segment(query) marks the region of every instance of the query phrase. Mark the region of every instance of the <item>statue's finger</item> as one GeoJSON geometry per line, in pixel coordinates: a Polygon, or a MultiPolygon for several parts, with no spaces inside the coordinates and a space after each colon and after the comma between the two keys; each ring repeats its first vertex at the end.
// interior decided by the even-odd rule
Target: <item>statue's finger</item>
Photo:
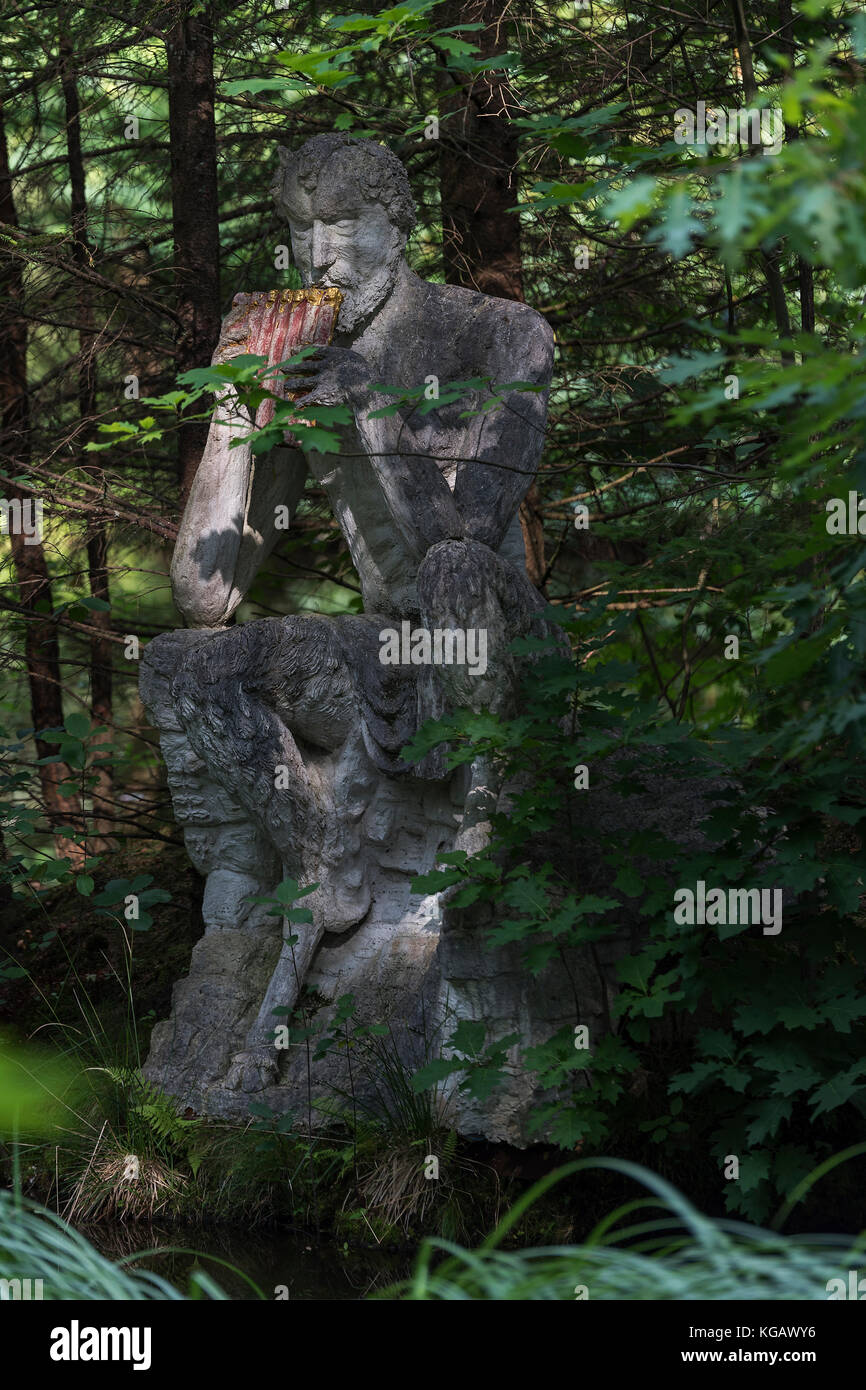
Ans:
{"type": "Polygon", "coordinates": [[[308,358],[301,362],[294,364],[289,364],[282,369],[286,375],[297,376],[310,373],[313,359],[308,358]]]}

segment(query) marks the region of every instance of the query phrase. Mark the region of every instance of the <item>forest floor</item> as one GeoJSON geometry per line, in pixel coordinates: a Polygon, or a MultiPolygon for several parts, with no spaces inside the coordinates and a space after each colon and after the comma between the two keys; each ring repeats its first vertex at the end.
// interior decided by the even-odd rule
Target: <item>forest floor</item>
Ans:
{"type": "MultiPolygon", "coordinates": [[[[144,1135],[131,1121],[129,1100],[98,1090],[85,1102],[67,1145],[30,1146],[25,1171],[28,1193],[44,1201],[111,1221],[152,1215],[104,1199],[125,1152],[144,1152],[167,1172],[168,1186],[153,1215],[164,1226],[180,1223],[279,1225],[349,1236],[371,1248],[402,1248],[432,1230],[472,1237],[485,1235],[511,1201],[568,1157],[550,1144],[524,1149],[442,1136],[460,1179],[436,1212],[411,1193],[378,1216],[365,1199],[363,1186],[381,1182],[382,1166],[406,1165],[403,1141],[392,1151],[386,1131],[352,1137],[340,1125],[294,1141],[289,1135],[266,1132],[261,1120],[242,1126],[211,1125],[184,1111],[179,1129],[157,1116],[167,1132],[144,1135]],[[396,1215],[408,1203],[408,1216],[396,1215]]],[[[170,1013],[172,986],[188,971],[191,949],[201,934],[202,882],[180,845],[104,855],[97,891],[104,880],[152,874],[154,886],[170,887],[172,899],[155,907],[153,926],[130,934],[132,953],[125,948],[121,928],[72,888],[58,888],[6,911],[0,921],[0,962],[24,973],[0,980],[0,1031],[15,1043],[38,1043],[73,1057],[91,1073],[117,1070],[119,1079],[132,1075],[146,1059],[152,1025],[170,1013]]],[[[570,1200],[550,1199],[514,1232],[517,1240],[574,1238],[576,1213],[570,1200]]],[[[581,1226],[606,1213],[621,1182],[608,1174],[595,1200],[583,1207],[581,1226]]]]}
{"type": "MultiPolygon", "coordinates": [[[[393,1132],[386,1123],[352,1123],[348,1115],[325,1118],[312,1134],[289,1129],[285,1122],[252,1116],[246,1125],[230,1125],[179,1112],[140,1078],[153,1024],[170,1013],[172,986],[188,971],[191,949],[201,934],[202,883],[180,845],[104,856],[99,881],[148,874],[171,891],[171,901],[154,907],[151,927],[131,933],[131,955],[120,927],[72,888],[59,888],[4,913],[0,922],[0,964],[22,970],[16,978],[0,978],[0,1033],[17,1044],[41,1046],[72,1059],[88,1084],[60,1141],[30,1143],[22,1169],[27,1193],[66,1214],[75,1224],[156,1221],[170,1229],[178,1224],[315,1233],[315,1243],[383,1251],[409,1250],[423,1235],[440,1235],[470,1243],[487,1235],[504,1212],[536,1181],[576,1155],[542,1143],[520,1150],[440,1132],[434,1137],[393,1132]],[[423,1154],[439,1152],[446,1181],[433,1184],[419,1180],[423,1154]],[[143,1199],[134,1202],[124,1175],[130,1157],[141,1163],[143,1199]]],[[[633,1180],[597,1169],[556,1187],[515,1226],[508,1243],[518,1247],[581,1240],[605,1215],[637,1195],[633,1180]]],[[[668,1152],[631,1127],[620,1127],[600,1150],[644,1165],[676,1184],[705,1214],[724,1216],[714,1164],[697,1162],[688,1142],[668,1152]]],[[[825,1187],[820,1210],[810,1211],[803,1229],[849,1229],[853,1195],[847,1168],[825,1187]]],[[[0,1143],[0,1183],[11,1178],[11,1152],[0,1143]]]]}
{"type": "Polygon", "coordinates": [[[82,997],[87,997],[108,1038],[121,1038],[128,1023],[130,989],[133,997],[138,1038],[143,1060],[153,1024],[169,1014],[173,984],[187,972],[192,948],[201,933],[201,906],[203,882],[192,867],[182,846],[160,846],[149,842],[147,848],[106,855],[101,865],[100,882],[150,873],[155,887],[166,886],[172,894],[171,902],[158,904],[151,929],[130,933],[133,944],[131,974],[120,928],[77,891],[59,887],[29,904],[16,902],[0,919],[0,963],[12,961],[28,973],[16,979],[0,979],[0,1027],[10,1028],[22,1038],[53,1022],[76,1030],[82,1027],[82,997]]]}

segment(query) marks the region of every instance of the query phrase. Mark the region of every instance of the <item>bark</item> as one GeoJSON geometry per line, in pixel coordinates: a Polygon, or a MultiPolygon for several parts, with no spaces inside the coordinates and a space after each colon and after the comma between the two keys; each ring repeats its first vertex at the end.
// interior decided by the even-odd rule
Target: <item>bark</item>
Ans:
{"type": "MultiPolygon", "coordinates": [[[[110,611],[94,611],[90,622],[105,635],[90,640],[90,675],[91,717],[96,727],[106,726],[91,737],[94,827],[99,837],[109,834],[114,803],[113,779],[108,764],[99,757],[100,746],[110,744],[112,737],[112,654],[110,611]]],[[[60,69],[65,108],[67,152],[71,194],[72,257],[81,269],[93,264],[93,248],[89,245],[85,173],[81,139],[80,105],[75,65],[75,57],[67,23],[62,28],[60,38],[60,69]]],[[[95,319],[91,285],[82,277],[76,281],[77,318],[79,326],[78,397],[82,429],[77,438],[80,450],[92,434],[96,405],[96,344],[95,319]]],[[[91,596],[109,602],[108,563],[108,539],[104,524],[93,522],[87,542],[88,576],[91,596]]],[[[96,851],[110,847],[104,839],[92,846],[96,851]]]]}
{"type": "MultiPolygon", "coordinates": [[[[509,118],[516,104],[506,72],[492,70],[475,77],[442,67],[440,89],[439,172],[443,235],[443,256],[446,282],[470,287],[488,294],[519,300],[524,299],[519,216],[513,209],[517,201],[518,135],[509,118]]],[[[441,24],[484,22],[485,29],[466,33],[465,37],[478,45],[481,57],[487,59],[507,48],[501,5],[492,0],[450,0],[440,8],[441,24]]]]}
{"type": "Polygon", "coordinates": [[[4,924],[8,927],[12,925],[9,919],[9,914],[13,904],[13,895],[12,884],[9,878],[5,876],[7,872],[5,867],[8,855],[2,829],[0,829],[0,874],[4,875],[0,880],[0,910],[4,915],[4,924]]]}
{"type": "MultiPolygon", "coordinates": [[[[509,117],[516,102],[506,72],[492,70],[475,77],[443,69],[440,84],[439,175],[445,281],[499,297],[524,301],[520,219],[514,209],[518,196],[518,137],[509,117]]],[[[485,30],[467,31],[466,38],[478,44],[481,57],[488,58],[507,49],[506,32],[501,7],[491,0],[449,0],[439,11],[441,25],[484,22],[485,30]]],[[[546,577],[545,542],[538,487],[533,482],[519,509],[525,547],[527,572],[532,583],[541,589],[546,577]]]]}
{"type": "MultiPolygon", "coordinates": [[[[63,725],[62,693],[57,629],[50,616],[53,607],[50,575],[41,539],[28,545],[25,536],[10,526],[12,557],[24,619],[24,649],[33,729],[38,732],[63,725]]],[[[4,331],[0,338],[0,420],[3,426],[0,453],[4,473],[14,475],[24,471],[30,456],[30,416],[27,376],[27,329],[24,315],[22,262],[13,249],[5,251],[0,262],[0,297],[6,306],[4,331]]],[[[78,822],[78,798],[61,793],[59,786],[73,775],[64,763],[49,763],[38,768],[46,816],[52,825],[78,822]]],[[[0,220],[13,229],[18,227],[2,108],[0,103],[0,220]]],[[[36,736],[36,756],[41,759],[58,754],[58,743],[36,736]]],[[[77,845],[58,836],[58,853],[80,863],[77,845]]],[[[18,499],[22,504],[32,495],[8,482],[3,488],[8,500],[18,499]]]]}
{"type": "MultiPolygon", "coordinates": [[[[801,328],[803,332],[813,332],[815,325],[814,284],[813,269],[810,263],[799,254],[797,258],[800,303],[801,328]]],[[[790,60],[792,77],[793,73],[796,46],[793,31],[793,13],[791,0],[780,0],[779,9],[779,48],[790,60]]],[[[785,122],[785,140],[790,141],[799,139],[800,133],[797,124],[785,122]]]]}
{"type": "MultiPolygon", "coordinates": [[[[787,339],[792,332],[781,265],[782,255],[780,248],[774,248],[769,252],[761,251],[761,265],[767,284],[770,302],[780,339],[787,339]]],[[[758,94],[751,44],[742,0],[730,0],[734,31],[736,50],[740,66],[744,96],[748,106],[757,106],[758,94]]],[[[782,365],[794,365],[794,354],[787,348],[781,350],[782,365]]]]}
{"type": "MultiPolygon", "coordinates": [[[[175,291],[179,327],[176,345],[177,373],[209,364],[220,332],[218,187],[217,180],[212,11],[209,5],[197,14],[198,5],[185,4],[179,17],[164,36],[167,55],[175,291]]],[[[181,506],[185,503],[207,439],[207,423],[186,422],[179,430],[178,473],[181,490],[181,506]]]]}

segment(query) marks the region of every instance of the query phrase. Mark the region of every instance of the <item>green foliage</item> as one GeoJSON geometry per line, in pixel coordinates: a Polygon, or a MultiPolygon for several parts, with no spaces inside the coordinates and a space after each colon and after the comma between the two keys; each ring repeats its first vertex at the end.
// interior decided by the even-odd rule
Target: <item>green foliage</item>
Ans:
{"type": "Polygon", "coordinates": [[[422,1092],[439,1084],[455,1073],[461,1074],[459,1089],[475,1099],[485,1102],[504,1078],[508,1050],[519,1040],[520,1034],[509,1034],[486,1045],[487,1026],[484,1022],[461,1019],[445,1044],[453,1056],[435,1058],[425,1064],[414,1073],[412,1080],[413,1089],[422,1092]]]}
{"type": "Polygon", "coordinates": [[[304,407],[285,400],[278,390],[277,374],[313,355],[316,348],[304,347],[290,357],[270,367],[266,356],[254,354],[238,354],[226,363],[187,371],[178,377],[178,382],[187,389],[170,391],[140,402],[168,417],[161,428],[155,415],[146,415],[137,421],[101,423],[99,432],[108,437],[101,442],[90,441],[85,448],[92,453],[113,447],[116,435],[121,434],[130,442],[143,445],[162,440],[170,430],[177,427],[179,419],[209,421],[213,406],[211,396],[220,395],[225,410],[243,419],[252,419],[264,400],[274,401],[274,413],[270,424],[245,434],[239,430],[230,447],[236,448],[248,443],[253,454],[265,454],[283,445],[287,429],[294,425],[304,425],[293,436],[298,447],[306,451],[325,452],[339,450],[340,434],[327,426],[351,424],[353,416],[346,406],[326,406],[304,407]]]}
{"type": "MultiPolygon", "coordinates": [[[[68,825],[52,825],[53,837],[47,836],[44,816],[25,798],[29,783],[28,773],[14,767],[14,759],[34,730],[22,730],[17,738],[0,743],[0,814],[5,852],[0,859],[0,885],[8,884],[14,900],[51,897],[59,886],[73,888],[83,898],[90,899],[102,917],[133,931],[146,931],[153,925],[152,907],[173,901],[171,892],[156,885],[150,873],[110,879],[97,889],[97,877],[106,855],[93,849],[94,840],[98,840],[93,822],[95,815],[92,798],[100,771],[122,763],[115,745],[101,737],[108,732],[105,726],[94,726],[83,712],[67,714],[62,728],[38,729],[35,736],[57,745],[58,751],[37,760],[35,766],[62,764],[78,777],[58,784],[61,794],[80,797],[84,813],[74,815],[68,825]]],[[[21,973],[21,966],[0,962],[0,976],[15,978],[21,973]]],[[[43,945],[55,937],[53,927],[42,938],[43,945]]]]}
{"type": "MultiPolygon", "coordinates": [[[[445,865],[416,883],[423,890],[451,887],[455,909],[488,900],[497,908],[487,939],[491,949],[518,943],[527,970],[536,975],[565,949],[586,948],[618,931],[623,907],[631,901],[645,925],[643,946],[619,965],[618,1032],[581,1050],[568,1028],[520,1058],[556,1096],[538,1108],[533,1125],[566,1147],[602,1144],[633,1115],[651,1141],[675,1152],[677,1135],[706,1145],[720,1166],[728,1154],[741,1156],[741,1179],[724,1186],[728,1205],[758,1219],[845,1133],[845,1125],[866,1106],[866,1070],[858,1059],[864,1039],[860,842],[850,834],[866,814],[858,665],[848,614],[862,602],[860,578],[850,561],[829,560],[827,593],[779,584],[766,560],[765,604],[773,605],[793,645],[822,603],[834,603],[840,626],[814,657],[808,704],[778,674],[747,722],[695,730],[671,720],[669,711],[622,689],[621,620],[582,671],[555,656],[540,662],[527,685],[528,713],[509,723],[463,713],[421,732],[413,750],[447,740],[453,763],[480,752],[498,757],[521,790],[494,823],[494,842],[483,856],[444,855],[445,865]],[[706,845],[692,853],[646,829],[611,832],[600,839],[604,892],[580,891],[569,863],[539,860],[553,826],[578,826],[581,794],[566,771],[579,762],[592,767],[592,777],[627,796],[655,772],[707,788],[706,845]],[[741,924],[678,926],[673,917],[673,887],[700,881],[781,888],[785,893],[784,930],[776,940],[741,924]],[[667,1078],[667,1110],[656,1102],[651,1119],[634,1103],[633,1084],[638,1068],[657,1071],[653,1059],[673,1018],[680,1018],[680,1052],[692,1060],[667,1078]],[[683,1095],[691,1098],[688,1130],[681,1119],[683,1095]]],[[[433,1062],[418,1082],[475,1068],[486,1092],[504,1076],[504,1051],[494,1060],[480,1057],[484,1025],[467,1025],[454,1045],[465,1057],[433,1062]]],[[[765,663],[760,649],[747,658],[753,681],[763,683],[765,663]]],[[[592,628],[593,614],[572,628],[577,645],[592,628]]]]}
{"type": "Polygon", "coordinates": [[[157,1274],[125,1268],[129,1261],[112,1262],[100,1254],[89,1241],[48,1210],[0,1189],[0,1279],[43,1280],[41,1293],[44,1300],[133,1301],[200,1299],[222,1299],[226,1297],[209,1274],[201,1270],[192,1271],[188,1295],[184,1295],[157,1274]]]}
{"type": "Polygon", "coordinates": [[[749,1301],[827,1300],[828,1282],[862,1263],[863,1243],[842,1235],[805,1238],[775,1236],[761,1228],[705,1218],[677,1189],[644,1168],[617,1160],[587,1160],[573,1163],[542,1180],[529,1191],[476,1251],[439,1239],[427,1239],[420,1249],[413,1280],[378,1297],[424,1301],[435,1300],[512,1301],[516,1300],[591,1301],[727,1300],[749,1301]],[[581,1245],[506,1251],[498,1249],[519,1217],[550,1187],[564,1178],[596,1167],[627,1174],[649,1190],[652,1197],[630,1201],[604,1218],[581,1245]]]}
{"type": "MultiPolygon", "coordinates": [[[[609,1035],[580,1048],[568,1028],[533,1049],[462,1024],[401,1095],[403,1129],[416,1134],[432,1115],[416,1110],[448,1082],[482,1098],[513,1065],[526,1065],[554,1097],[538,1109],[535,1128],[566,1147],[613,1147],[637,1134],[671,1163],[690,1153],[719,1172],[726,1154],[740,1155],[742,1178],[723,1187],[730,1206],[757,1220],[861,1123],[866,1103],[863,986],[864,545],[861,532],[832,534],[828,506],[866,488],[863,369],[866,212],[864,17],[842,4],[809,3],[780,24],[776,6],[753,5],[747,18],[759,108],[782,110],[787,137],[772,157],[743,142],[679,145],[673,137],[677,102],[738,105],[743,62],[728,20],[617,5],[535,6],[530,20],[504,15],[493,46],[477,24],[440,25],[432,0],[410,0],[366,16],[213,5],[219,63],[216,115],[225,196],[221,228],[222,295],[273,282],[273,232],[261,209],[277,139],[334,128],[385,140],[406,162],[421,214],[409,251],[412,266],[433,279],[446,274],[439,159],[463,113],[449,98],[474,74],[507,74],[517,99],[503,99],[503,150],[519,141],[512,184],[520,212],[522,289],[557,332],[556,374],[538,500],[547,538],[546,590],[573,643],[574,661],[539,660],[519,719],[463,712],[418,736],[412,754],[447,741],[455,766],[483,753],[502,762],[518,788],[489,853],[473,861],[452,855],[418,887],[451,888],[454,911],[490,906],[489,949],[517,948],[532,976],[576,950],[591,962],[626,914],[641,916],[643,944],[621,967],[609,1035]],[[658,773],[706,788],[705,848],[686,850],[655,832],[585,827],[576,764],[623,797],[658,773]],[[698,881],[785,889],[784,929],[776,939],[742,925],[681,927],[671,919],[671,888],[698,881]],[[584,498],[593,510],[589,537],[574,529],[574,504],[584,498]],[[427,113],[439,113],[441,146],[427,140],[427,113]],[[594,831],[593,863],[581,861],[588,828],[594,831]],[[627,77],[609,55],[629,51],[627,77]]],[[[2,39],[4,75],[24,89],[4,106],[21,228],[2,240],[25,274],[32,427],[26,457],[7,459],[8,477],[52,494],[46,552],[54,597],[29,611],[21,587],[2,616],[11,669],[2,702],[0,886],[48,904],[59,886],[131,931],[150,926],[168,888],[135,871],[109,880],[92,832],[97,757],[139,792],[154,786],[154,749],[139,732],[115,736],[91,713],[83,653],[96,615],[110,613],[113,635],[177,626],[155,537],[170,538],[176,493],[174,447],[181,420],[206,420],[216,391],[251,409],[271,395],[260,357],[173,377],[174,290],[164,46],[158,32],[87,10],[69,16],[82,103],[93,301],[100,346],[97,413],[82,433],[76,390],[83,334],[70,333],[83,281],[69,260],[67,121],[40,27],[9,26],[2,39]],[[58,826],[41,805],[21,652],[37,617],[58,631],[68,712],[60,728],[42,731],[82,816],[58,826]],[[112,604],[86,593],[79,566],[84,516],[111,531],[112,604]],[[101,63],[107,40],[143,139],[121,142],[101,63]],[[118,391],[133,349],[144,354],[148,393],[134,412],[118,391]],[[139,896],[140,917],[126,918],[128,896],[139,896]]],[[[240,615],[358,607],[357,580],[317,489],[300,502],[302,526],[240,615]]],[[[297,1044],[357,1056],[367,1045],[345,1000],[325,1030],[305,1006],[291,1022],[297,1044]]],[[[376,413],[452,407],[490,382],[445,383],[438,403],[411,387],[376,413]]],[[[347,415],[316,406],[296,433],[302,449],[331,449],[347,415]]],[[[277,399],[274,422],[254,443],[269,448],[303,411],[277,399]]],[[[271,902],[275,916],[304,923],[290,883],[271,902]]],[[[130,680],[115,722],[133,721],[130,680]]],[[[21,976],[16,949],[0,975],[21,976]]],[[[155,811],[146,828],[172,833],[155,811]]]]}
{"type": "Polygon", "coordinates": [[[105,1067],[94,1069],[106,1076],[114,1089],[114,1100],[120,1116],[120,1127],[137,1153],[155,1153],[170,1156],[175,1152],[185,1157],[190,1157],[194,1174],[197,1160],[191,1151],[194,1138],[203,1125],[202,1117],[197,1116],[185,1118],[180,1115],[176,1104],[137,1071],[119,1067],[105,1067]]]}

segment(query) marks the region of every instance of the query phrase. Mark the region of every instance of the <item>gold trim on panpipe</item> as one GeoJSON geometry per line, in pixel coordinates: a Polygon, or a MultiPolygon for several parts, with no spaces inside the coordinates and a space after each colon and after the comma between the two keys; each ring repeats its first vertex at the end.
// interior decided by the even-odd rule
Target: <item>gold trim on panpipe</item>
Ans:
{"type": "MultiPolygon", "coordinates": [[[[337,325],[339,310],[343,301],[342,291],[336,286],[314,287],[254,292],[249,293],[245,313],[246,318],[264,302],[273,304],[279,301],[278,314],[283,314],[288,306],[305,302],[317,306],[324,304],[334,305],[337,311],[326,344],[330,346],[337,325]]],[[[249,325],[246,335],[230,346],[234,347],[248,348],[253,326],[249,325]]]]}
{"type": "MultiPolygon", "coordinates": [[[[231,357],[250,351],[254,342],[256,354],[266,355],[271,366],[285,355],[291,355],[302,346],[326,346],[332,343],[343,295],[339,288],[332,286],[250,292],[236,294],[233,304],[240,298],[247,298],[242,318],[246,321],[246,335],[225,346],[219,360],[225,361],[227,348],[231,357]],[[282,315],[300,305],[309,305],[313,310],[325,307],[333,310],[330,316],[323,315],[324,323],[310,324],[308,314],[302,313],[299,321],[292,325],[282,315]],[[320,336],[330,317],[327,337],[320,336]],[[295,340],[289,344],[289,336],[295,340]]],[[[270,423],[274,412],[274,400],[266,399],[260,403],[255,415],[255,425],[260,428],[270,423]]],[[[285,399],[293,399],[290,391],[285,399]]],[[[298,421],[297,424],[314,422],[298,421]]]]}
{"type": "Polygon", "coordinates": [[[309,302],[313,304],[333,303],[340,307],[344,296],[338,287],[332,286],[321,287],[313,286],[305,288],[253,292],[249,294],[250,307],[257,307],[264,299],[272,303],[279,299],[282,304],[291,303],[309,302]]]}

